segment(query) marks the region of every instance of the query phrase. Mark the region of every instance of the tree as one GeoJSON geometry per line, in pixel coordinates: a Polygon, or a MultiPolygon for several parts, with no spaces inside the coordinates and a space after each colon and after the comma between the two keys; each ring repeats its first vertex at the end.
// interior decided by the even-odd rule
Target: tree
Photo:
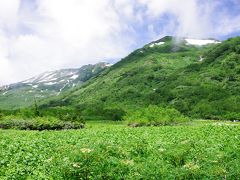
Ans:
{"type": "Polygon", "coordinates": [[[40,116],[40,113],[39,108],[37,102],[36,97],[34,97],[34,115],[38,117],[40,116]]]}

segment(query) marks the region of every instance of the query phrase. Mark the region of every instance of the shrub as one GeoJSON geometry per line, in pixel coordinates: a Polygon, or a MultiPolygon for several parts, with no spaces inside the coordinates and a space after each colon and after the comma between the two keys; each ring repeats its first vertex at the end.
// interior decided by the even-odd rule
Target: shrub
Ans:
{"type": "Polygon", "coordinates": [[[0,120],[0,128],[5,129],[10,129],[29,130],[52,130],[71,129],[80,129],[84,127],[84,124],[80,122],[62,121],[59,120],[51,117],[40,117],[32,119],[21,119],[10,117],[9,117],[2,120],[0,120]]]}
{"type": "Polygon", "coordinates": [[[0,112],[0,119],[1,121],[4,117],[4,114],[0,112]]]}
{"type": "Polygon", "coordinates": [[[166,108],[160,107],[153,105],[151,105],[146,108],[145,108],[128,113],[127,114],[124,118],[124,119],[128,121],[131,126],[136,126],[153,125],[157,126],[158,125],[171,125],[180,123],[187,122],[189,119],[183,116],[180,112],[173,108],[166,108]]]}
{"type": "Polygon", "coordinates": [[[240,113],[233,112],[229,112],[225,114],[224,118],[228,120],[235,121],[235,120],[239,121],[240,119],[240,113]]]}
{"type": "Polygon", "coordinates": [[[83,122],[85,122],[83,118],[80,114],[76,113],[59,113],[58,118],[63,121],[79,122],[85,123],[83,122]]]}
{"type": "Polygon", "coordinates": [[[107,108],[109,109],[105,109],[105,113],[107,117],[111,120],[115,121],[119,121],[123,120],[124,115],[126,114],[124,110],[120,108],[107,108]]]}
{"type": "Polygon", "coordinates": [[[21,117],[26,118],[26,119],[35,117],[35,114],[33,110],[29,108],[24,108],[26,109],[21,109],[16,112],[16,115],[21,117]]]}

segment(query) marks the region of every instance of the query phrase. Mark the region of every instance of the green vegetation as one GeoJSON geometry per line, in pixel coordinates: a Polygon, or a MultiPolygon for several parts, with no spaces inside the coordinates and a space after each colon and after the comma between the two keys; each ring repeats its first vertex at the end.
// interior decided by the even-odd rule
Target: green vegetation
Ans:
{"type": "Polygon", "coordinates": [[[84,127],[84,122],[74,121],[70,121],[70,119],[66,121],[61,121],[55,118],[51,117],[37,117],[29,119],[23,119],[19,117],[11,116],[7,116],[3,118],[0,117],[0,128],[5,129],[10,129],[29,130],[52,130],[71,129],[80,129],[84,127]]]}
{"type": "Polygon", "coordinates": [[[0,109],[4,109],[6,110],[13,109],[26,108],[34,105],[35,99],[39,100],[48,98],[52,96],[56,96],[67,90],[71,89],[75,86],[81,86],[85,82],[95,76],[96,76],[105,69],[107,68],[106,63],[98,63],[93,65],[89,64],[90,65],[85,65],[78,69],[64,69],[56,71],[48,72],[43,73],[24,82],[20,82],[15,84],[12,84],[5,88],[0,87],[0,109]],[[72,77],[74,73],[75,78],[72,77]]]}
{"type": "MultiPolygon", "coordinates": [[[[72,88],[57,96],[37,102],[34,96],[27,96],[32,98],[30,104],[21,101],[26,95],[10,98],[11,93],[0,97],[0,107],[7,107],[0,111],[0,164],[0,179],[240,179],[240,127],[238,122],[228,122],[220,120],[240,120],[240,37],[232,38],[220,44],[200,47],[187,45],[183,42],[175,43],[173,37],[166,37],[159,41],[166,41],[161,45],[155,45],[149,44],[135,51],[119,62],[94,76],[86,74],[86,82],[80,86],[72,88]],[[191,119],[210,119],[196,121],[191,119]],[[48,130],[63,130],[65,131],[45,131],[48,130]],[[26,107],[19,109],[14,109],[18,107],[26,107]],[[142,126],[137,128],[131,127],[142,126]]],[[[24,89],[18,88],[17,92],[23,93],[24,89]]]]}
{"type": "Polygon", "coordinates": [[[172,108],[164,108],[156,106],[150,105],[149,107],[131,112],[130,112],[124,117],[127,122],[132,126],[145,126],[145,125],[149,126],[154,125],[154,126],[165,125],[175,125],[180,123],[184,123],[189,121],[189,119],[185,117],[178,111],[172,108]]]}
{"type": "Polygon", "coordinates": [[[238,179],[240,176],[240,128],[239,124],[228,123],[202,122],[191,122],[195,125],[150,127],[130,128],[123,124],[104,124],[102,120],[100,123],[89,123],[86,129],[78,130],[56,131],[30,131],[0,130],[0,179],[238,179]]]}
{"type": "Polygon", "coordinates": [[[163,45],[151,47],[147,45],[142,48],[135,51],[122,60],[85,83],[82,87],[76,88],[57,97],[43,101],[40,108],[46,115],[67,108],[79,113],[85,119],[110,119],[107,109],[117,109],[122,112],[118,119],[122,119],[124,113],[135,110],[139,108],[144,108],[150,105],[165,106],[169,106],[176,109],[184,115],[192,118],[240,120],[240,56],[239,51],[240,37],[233,38],[225,41],[219,44],[200,47],[190,46],[183,43],[175,44],[171,37],[166,37],[163,45]],[[202,56],[203,61],[200,61],[202,56]]]}

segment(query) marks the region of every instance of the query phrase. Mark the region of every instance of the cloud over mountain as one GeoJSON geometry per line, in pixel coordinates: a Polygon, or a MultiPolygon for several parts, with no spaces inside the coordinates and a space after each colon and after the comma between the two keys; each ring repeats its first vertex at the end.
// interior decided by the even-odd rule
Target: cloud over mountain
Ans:
{"type": "Polygon", "coordinates": [[[219,38],[232,33],[240,31],[240,4],[238,0],[222,1],[188,0],[183,2],[178,0],[105,0],[98,1],[92,0],[15,0],[0,0],[0,84],[4,84],[21,80],[42,72],[47,70],[70,67],[79,66],[104,60],[117,60],[126,55],[133,49],[138,47],[149,41],[167,34],[173,35],[197,37],[212,37],[219,38]]]}

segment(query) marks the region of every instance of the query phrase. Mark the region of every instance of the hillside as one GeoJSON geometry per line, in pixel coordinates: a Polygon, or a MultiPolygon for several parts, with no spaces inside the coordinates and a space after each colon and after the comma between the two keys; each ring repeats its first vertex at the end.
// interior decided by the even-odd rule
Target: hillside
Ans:
{"type": "Polygon", "coordinates": [[[172,37],[168,36],[146,45],[142,48],[135,51],[125,58],[108,69],[104,71],[97,77],[92,79],[80,87],[44,102],[41,107],[43,111],[53,111],[66,108],[76,109],[84,118],[108,118],[117,114],[123,115],[125,111],[132,110],[152,104],[163,106],[171,106],[177,109],[186,115],[198,118],[225,119],[239,119],[240,105],[240,88],[239,70],[240,38],[238,37],[230,39],[221,43],[215,40],[198,40],[183,38],[176,39],[172,37]]]}
{"type": "Polygon", "coordinates": [[[35,98],[39,100],[53,96],[59,96],[63,92],[74,87],[77,87],[92,77],[98,74],[110,65],[106,63],[99,63],[94,65],[86,65],[76,69],[64,69],[55,71],[51,71],[43,73],[37,76],[21,82],[0,87],[0,109],[15,109],[20,108],[27,107],[33,104],[35,98]]]}

